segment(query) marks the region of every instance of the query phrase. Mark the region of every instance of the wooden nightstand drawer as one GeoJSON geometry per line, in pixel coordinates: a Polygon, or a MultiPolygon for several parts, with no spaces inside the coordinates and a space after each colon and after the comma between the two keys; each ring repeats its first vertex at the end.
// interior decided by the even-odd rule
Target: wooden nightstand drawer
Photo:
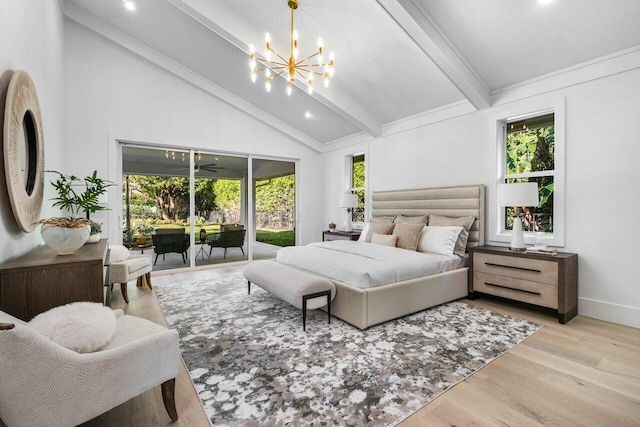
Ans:
{"type": "Polygon", "coordinates": [[[475,271],[473,278],[473,289],[476,291],[546,307],[556,309],[558,308],[558,287],[554,285],[502,276],[483,273],[475,271]]]}
{"type": "Polygon", "coordinates": [[[499,255],[483,253],[475,253],[473,259],[473,268],[474,272],[478,272],[501,276],[507,276],[511,278],[543,283],[554,285],[558,285],[558,266],[557,262],[526,258],[499,255]]]}

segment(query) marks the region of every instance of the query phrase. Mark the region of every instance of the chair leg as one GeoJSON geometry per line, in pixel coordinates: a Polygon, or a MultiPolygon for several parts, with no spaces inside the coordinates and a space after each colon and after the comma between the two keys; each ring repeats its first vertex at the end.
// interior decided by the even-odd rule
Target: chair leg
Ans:
{"type": "Polygon", "coordinates": [[[186,263],[184,255],[184,253],[181,253],[182,258],[183,260],[183,264],[186,263]]]}
{"type": "Polygon", "coordinates": [[[227,248],[224,248],[224,257],[222,258],[226,259],[227,252],[227,248]]]}
{"type": "Polygon", "coordinates": [[[150,277],[150,273],[146,273],[145,277],[147,284],[150,289],[153,289],[150,277]]]}
{"type": "Polygon", "coordinates": [[[129,301],[127,291],[127,282],[123,282],[125,283],[121,283],[121,290],[123,298],[127,304],[129,301]]]}
{"type": "Polygon", "coordinates": [[[178,415],[175,404],[175,378],[162,383],[161,388],[164,405],[167,412],[173,422],[178,421],[178,415]]]}
{"type": "Polygon", "coordinates": [[[245,254],[242,245],[240,248],[242,252],[243,256],[245,256],[245,254]]]}
{"type": "Polygon", "coordinates": [[[136,286],[139,287],[143,287],[144,285],[143,280],[143,276],[139,276],[136,280],[136,286]]]}
{"type": "Polygon", "coordinates": [[[155,266],[158,259],[159,254],[156,254],[155,261],[154,260],[154,264],[155,266]]]}

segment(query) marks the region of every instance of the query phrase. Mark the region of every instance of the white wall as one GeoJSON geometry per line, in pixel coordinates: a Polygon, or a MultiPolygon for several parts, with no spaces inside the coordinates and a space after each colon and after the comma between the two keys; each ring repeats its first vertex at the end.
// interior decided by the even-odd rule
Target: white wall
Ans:
{"type": "Polygon", "coordinates": [[[640,145],[637,141],[635,127],[640,116],[640,68],[485,110],[334,151],[323,155],[326,179],[325,194],[326,205],[324,223],[343,223],[343,214],[336,206],[337,195],[344,190],[343,156],[368,149],[369,191],[484,183],[487,190],[487,210],[494,198],[492,184],[496,179],[495,142],[490,139],[491,117],[505,109],[522,108],[545,101],[552,102],[560,97],[566,98],[566,191],[565,251],[579,253],[579,313],[640,328],[640,294],[635,264],[636,260],[635,239],[637,232],[637,214],[640,210],[640,191],[636,188],[640,180],[640,145]]]}
{"type": "MultiPolygon", "coordinates": [[[[4,117],[4,107],[7,88],[11,77],[16,70],[21,69],[28,72],[35,84],[42,113],[45,150],[45,169],[62,170],[63,118],[63,18],[58,0],[0,0],[0,117],[4,117]]],[[[0,173],[0,263],[22,254],[41,244],[39,229],[31,233],[24,233],[18,226],[14,218],[7,192],[2,164],[0,173]]],[[[46,175],[42,218],[58,215],[59,211],[51,207],[52,188],[46,175]]]]}
{"type": "MultiPolygon", "coordinates": [[[[67,129],[66,150],[70,160],[68,172],[83,176],[97,169],[104,178],[118,169],[114,159],[108,157],[114,143],[114,135],[126,136],[139,142],[156,142],[205,150],[282,157],[300,160],[299,182],[301,186],[299,210],[302,244],[318,239],[321,215],[318,194],[323,191],[317,152],[197,88],[174,77],[154,66],[118,49],[83,29],[67,23],[65,28],[66,104],[65,124],[67,129]]],[[[111,225],[111,237],[119,232],[114,218],[111,225]]],[[[109,197],[118,197],[115,191],[109,197]]]]}

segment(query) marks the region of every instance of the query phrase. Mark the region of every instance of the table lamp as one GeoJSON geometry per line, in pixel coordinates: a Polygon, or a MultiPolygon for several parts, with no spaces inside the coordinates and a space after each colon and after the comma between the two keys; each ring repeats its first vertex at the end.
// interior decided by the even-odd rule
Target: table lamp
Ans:
{"type": "Polygon", "coordinates": [[[352,232],[352,221],[351,217],[352,217],[351,213],[352,209],[358,206],[358,199],[356,195],[351,193],[345,193],[340,195],[339,206],[341,208],[347,208],[347,218],[345,222],[345,232],[352,232]]]}
{"type": "Polygon", "coordinates": [[[514,219],[510,249],[514,251],[525,251],[525,245],[521,217],[524,213],[517,213],[517,209],[521,207],[538,207],[538,190],[537,183],[533,182],[522,183],[500,184],[498,190],[498,197],[499,205],[505,207],[514,207],[516,210],[516,215],[514,219]]]}

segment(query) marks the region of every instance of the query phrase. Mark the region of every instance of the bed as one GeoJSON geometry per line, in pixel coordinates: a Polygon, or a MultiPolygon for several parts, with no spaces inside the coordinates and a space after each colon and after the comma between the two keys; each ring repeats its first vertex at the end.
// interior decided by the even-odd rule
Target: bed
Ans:
{"type": "MultiPolygon", "coordinates": [[[[356,287],[327,276],[336,286],[336,294],[331,310],[335,316],[361,329],[365,329],[371,326],[467,296],[468,292],[468,266],[448,271],[409,279],[373,287],[356,287]]],[[[406,216],[429,215],[440,215],[452,217],[474,216],[475,220],[470,230],[467,248],[482,245],[484,241],[484,185],[463,186],[376,192],[372,194],[372,217],[402,215],[406,216]]],[[[308,271],[307,265],[291,265],[308,271]]],[[[338,248],[342,245],[355,242],[336,243],[338,248]]],[[[408,258],[412,252],[406,251],[408,258]]],[[[279,255],[279,263],[284,259],[279,255]]],[[[366,242],[359,245],[371,245],[366,242]]]]}

